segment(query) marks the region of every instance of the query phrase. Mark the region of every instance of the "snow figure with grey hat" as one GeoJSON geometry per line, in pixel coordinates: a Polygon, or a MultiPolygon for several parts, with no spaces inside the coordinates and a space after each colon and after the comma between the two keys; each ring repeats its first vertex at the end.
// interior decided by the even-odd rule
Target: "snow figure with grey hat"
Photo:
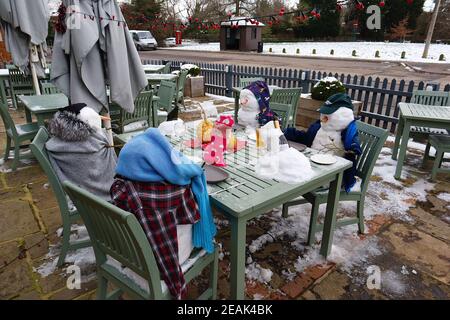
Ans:
{"type": "Polygon", "coordinates": [[[109,188],[114,180],[115,170],[117,162],[115,151],[110,145],[104,128],[102,128],[102,117],[94,109],[87,107],[85,103],[77,103],[69,106],[57,112],[49,122],[48,127],[50,138],[45,145],[49,158],[51,164],[60,181],[62,182],[67,180],[100,197],[105,200],[110,200],[109,188]]]}
{"type": "Polygon", "coordinates": [[[343,179],[344,186],[347,192],[355,185],[356,181],[355,175],[356,173],[356,158],[361,152],[357,128],[353,112],[353,105],[350,97],[347,94],[339,93],[331,96],[318,111],[320,112],[320,119],[311,125],[307,131],[301,131],[294,128],[289,128],[284,131],[285,137],[289,140],[303,144],[322,153],[331,154],[345,158],[353,162],[353,167],[345,171],[343,179]]]}

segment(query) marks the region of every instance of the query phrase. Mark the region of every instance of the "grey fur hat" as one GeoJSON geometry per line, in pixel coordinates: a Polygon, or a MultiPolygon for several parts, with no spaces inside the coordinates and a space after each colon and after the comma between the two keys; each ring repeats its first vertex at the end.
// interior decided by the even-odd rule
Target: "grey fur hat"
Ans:
{"type": "Polygon", "coordinates": [[[58,111],[54,116],[49,122],[48,127],[49,133],[53,136],[57,137],[65,141],[83,141],[87,139],[94,131],[88,124],[80,120],[75,113],[67,111],[58,111]]]}

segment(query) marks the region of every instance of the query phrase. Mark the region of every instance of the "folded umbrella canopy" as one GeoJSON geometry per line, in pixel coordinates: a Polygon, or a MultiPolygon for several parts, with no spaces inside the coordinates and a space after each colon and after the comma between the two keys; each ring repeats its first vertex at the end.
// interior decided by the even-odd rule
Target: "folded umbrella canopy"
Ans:
{"type": "Polygon", "coordinates": [[[99,113],[104,107],[108,111],[109,100],[116,103],[127,112],[134,112],[134,100],[147,83],[144,70],[125,21],[116,0],[63,0],[60,9],[60,21],[65,21],[65,25],[59,26],[55,35],[52,62],[51,79],[70,99],[71,103],[85,103],[99,113]],[[108,101],[107,90],[106,90],[108,84],[110,89],[110,96],[108,101]]]}
{"type": "Polygon", "coordinates": [[[5,32],[5,40],[6,48],[11,54],[14,64],[27,74],[32,73],[35,89],[38,94],[40,93],[37,77],[44,77],[46,65],[44,51],[46,44],[46,40],[48,33],[48,23],[49,19],[48,4],[48,0],[0,0],[0,22],[5,32]]]}

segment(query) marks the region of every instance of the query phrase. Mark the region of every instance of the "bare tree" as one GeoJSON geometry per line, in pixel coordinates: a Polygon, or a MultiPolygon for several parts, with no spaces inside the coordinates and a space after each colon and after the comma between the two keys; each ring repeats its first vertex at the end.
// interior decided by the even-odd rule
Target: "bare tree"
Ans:
{"type": "Polygon", "coordinates": [[[408,22],[408,18],[406,18],[402,20],[395,26],[390,29],[390,35],[391,39],[399,39],[404,42],[407,36],[411,35],[411,34],[415,31],[407,28],[408,22]]]}
{"type": "Polygon", "coordinates": [[[445,0],[441,5],[441,7],[438,15],[434,34],[433,38],[436,39],[446,40],[450,40],[450,0],[445,0]]]}

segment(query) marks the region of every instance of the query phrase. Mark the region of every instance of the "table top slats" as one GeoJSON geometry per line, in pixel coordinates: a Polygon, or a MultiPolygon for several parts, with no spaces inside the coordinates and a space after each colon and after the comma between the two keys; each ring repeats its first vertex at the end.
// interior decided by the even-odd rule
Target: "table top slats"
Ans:
{"type": "Polygon", "coordinates": [[[432,121],[435,120],[446,122],[450,122],[450,107],[442,106],[425,105],[412,103],[399,103],[399,106],[402,116],[407,119],[432,121]]]}
{"type": "Polygon", "coordinates": [[[61,108],[68,106],[69,102],[68,98],[62,93],[57,94],[41,95],[19,95],[18,97],[23,104],[33,113],[46,113],[56,111],[61,108]]]}

